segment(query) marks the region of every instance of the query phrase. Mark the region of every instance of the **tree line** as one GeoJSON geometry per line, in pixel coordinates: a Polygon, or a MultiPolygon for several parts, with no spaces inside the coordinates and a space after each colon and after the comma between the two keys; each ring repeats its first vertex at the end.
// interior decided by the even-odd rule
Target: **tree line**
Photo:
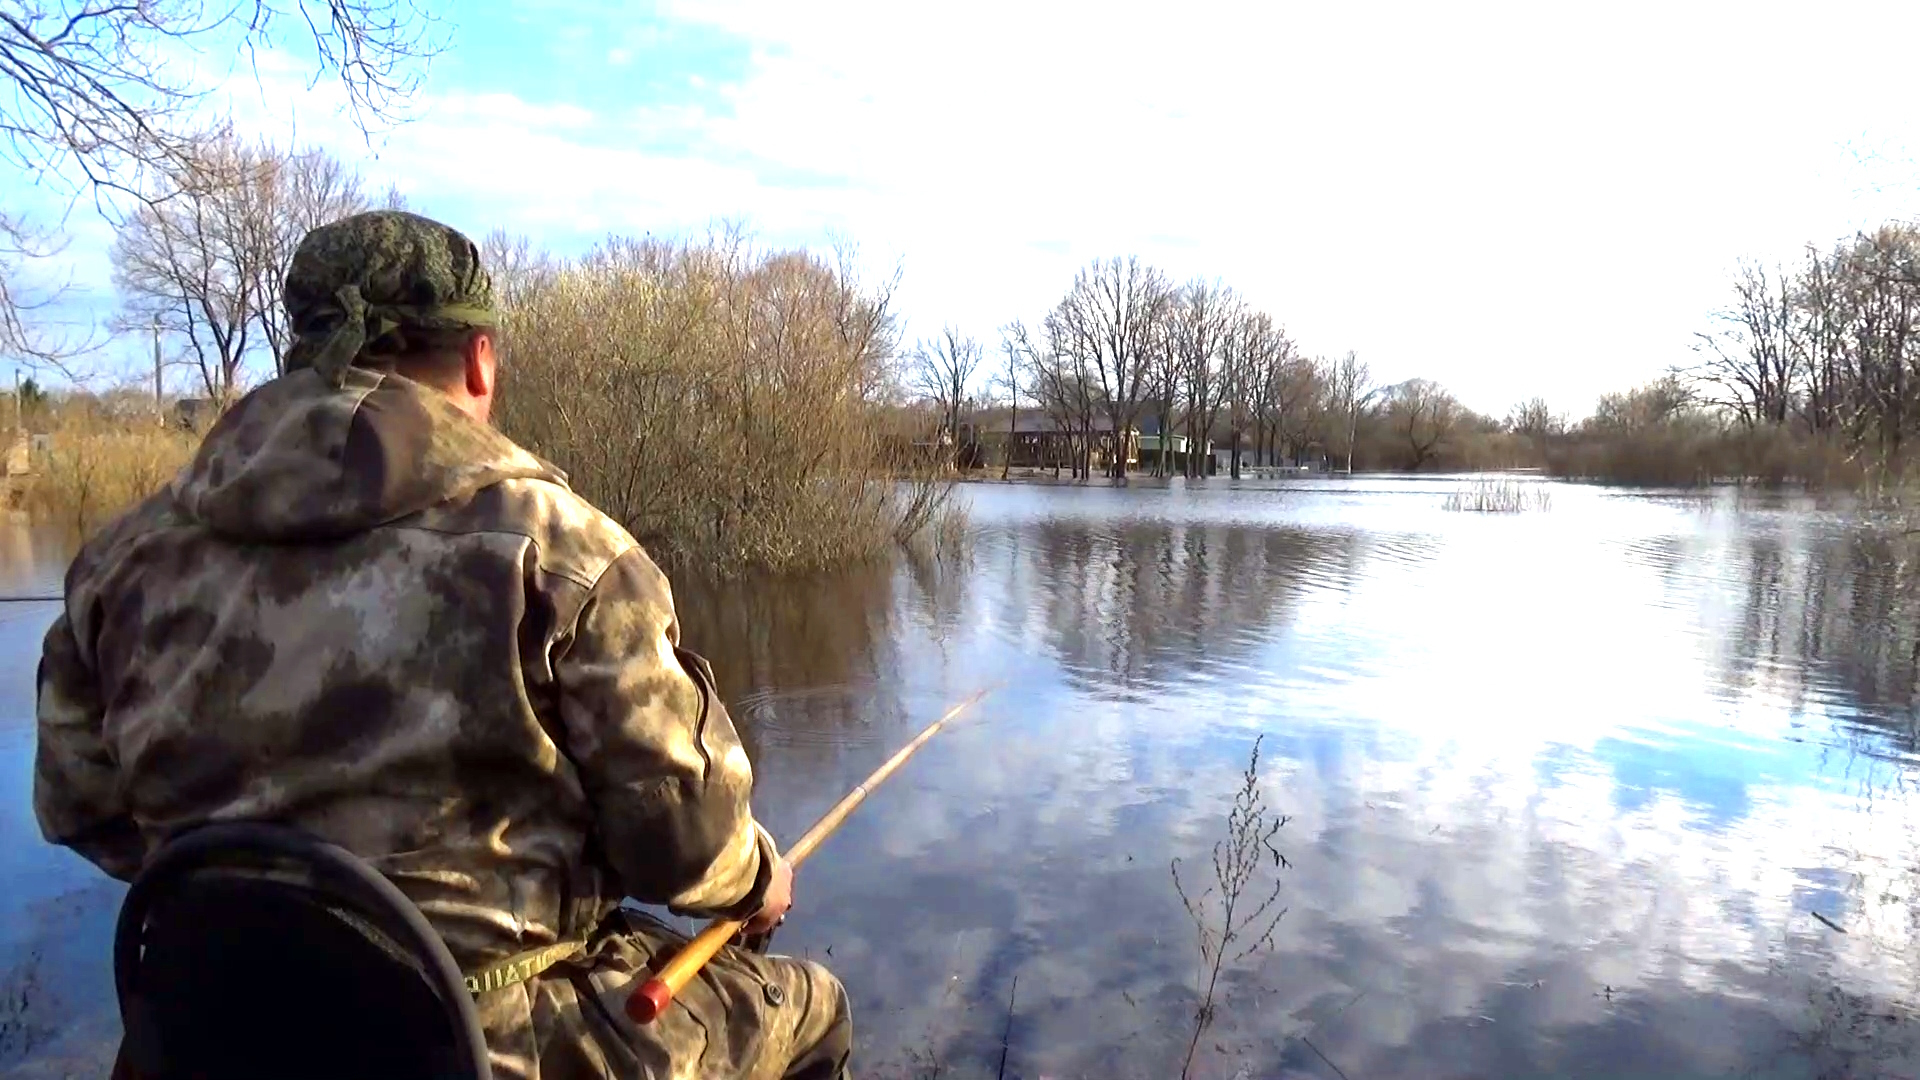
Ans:
{"type": "Polygon", "coordinates": [[[1554,423],[1539,401],[1517,407],[1510,422],[1473,414],[1439,383],[1420,378],[1376,386],[1368,364],[1352,350],[1333,358],[1304,354],[1280,322],[1220,281],[1197,278],[1177,283],[1157,269],[1128,257],[1098,260],[1078,272],[1063,298],[1034,324],[1015,320],[1000,331],[999,362],[990,371],[982,345],[951,327],[915,346],[910,355],[908,385],[939,415],[943,444],[958,446],[967,406],[997,405],[1014,429],[1023,408],[1040,417],[1067,445],[1065,467],[1075,478],[1092,476],[1096,459],[1106,476],[1124,475],[1128,464],[1118,439],[1144,424],[1159,433],[1161,450],[1145,468],[1154,475],[1203,475],[1208,469],[1205,448],[1212,444],[1229,450],[1228,474],[1238,478],[1242,463],[1301,466],[1313,462],[1415,470],[1455,460],[1461,438],[1500,434],[1554,423]],[[1165,452],[1176,436],[1191,450],[1183,455],[1165,452]]]}
{"type": "MultiPolygon", "coordinates": [[[[1536,397],[1493,417],[1468,408],[1440,383],[1422,377],[1381,385],[1358,354],[1308,355],[1276,317],[1217,279],[1179,281],[1133,257],[1101,259],[1084,266],[1041,318],[1004,325],[992,351],[952,326],[902,349],[891,316],[845,371],[847,392],[872,423],[930,431],[958,460],[964,427],[990,404],[1002,429],[1038,419],[1066,449],[1053,463],[1079,477],[1128,471],[1120,434],[1143,429],[1186,439],[1190,454],[1151,453],[1137,466],[1156,475],[1211,472],[1207,447],[1227,449],[1227,475],[1239,476],[1242,463],[1372,470],[1538,468],[1562,475],[1634,482],[1693,483],[1725,478],[1828,481],[1898,468],[1920,423],[1920,228],[1891,223],[1782,268],[1742,263],[1730,303],[1696,339],[1701,361],[1627,391],[1601,396],[1589,416],[1573,423],[1536,397]]],[[[319,223],[374,206],[405,206],[398,191],[372,191],[355,170],[323,150],[244,139],[214,127],[142,180],[143,199],[118,224],[111,252],[120,302],[113,330],[152,336],[160,361],[190,373],[193,395],[229,403],[257,376],[278,374],[289,342],[277,290],[298,239],[319,223]]],[[[609,254],[639,250],[617,237],[588,258],[558,261],[496,228],[481,243],[508,307],[527,304],[556,281],[596,274],[631,278],[636,264],[609,254]]],[[[748,276],[738,233],[708,240],[706,254],[748,276]]],[[[744,330],[684,321],[674,347],[687,357],[696,324],[738,343],[744,330]]],[[[694,280],[700,258],[669,267],[651,255],[640,261],[677,283],[694,280]]],[[[846,288],[852,268],[828,259],[816,289],[846,288]]],[[[770,265],[809,264],[804,252],[759,253],[770,265]]],[[[758,378],[744,367],[727,376],[738,387],[758,378]]],[[[738,345],[734,357],[783,355],[738,345]]],[[[884,310],[891,292],[885,287],[866,300],[884,310]]],[[[519,342],[524,351],[543,330],[530,326],[519,342]]]]}
{"type": "MultiPolygon", "coordinates": [[[[998,367],[989,373],[981,344],[950,327],[912,349],[906,385],[935,406],[947,445],[958,445],[962,418],[983,376],[1016,425],[1023,403],[1042,416],[1068,444],[1068,467],[1076,477],[1091,476],[1097,452],[1107,475],[1122,475],[1127,466],[1117,438],[1151,420],[1164,441],[1178,431],[1193,445],[1215,437],[1232,448],[1235,475],[1244,445],[1263,463],[1298,459],[1336,434],[1350,452],[1358,419],[1376,395],[1366,364],[1351,352],[1334,361],[1304,355],[1277,321],[1219,282],[1196,279],[1176,286],[1164,273],[1131,257],[1095,261],[1078,273],[1065,296],[1035,324],[1016,321],[1001,329],[998,367]]],[[[1438,403],[1437,387],[1404,387],[1405,407],[1424,419],[1438,403]]],[[[1162,476],[1177,465],[1170,455],[1157,454],[1152,470],[1162,476]]],[[[1177,466],[1191,476],[1203,468],[1198,455],[1188,454],[1177,466]]],[[[1421,426],[1416,444],[1430,451],[1432,436],[1421,426]]]]}
{"type": "Polygon", "coordinates": [[[1640,386],[1600,396],[1589,415],[1573,422],[1538,398],[1520,401],[1500,417],[1474,412],[1438,382],[1422,378],[1377,385],[1354,352],[1334,358],[1304,355],[1279,322],[1222,283],[1199,278],[1180,283],[1134,258],[1099,259],[1078,272],[1059,302],[1034,323],[1015,321],[1001,329],[997,365],[978,342],[949,327],[909,353],[909,386],[937,416],[943,444],[957,447],[967,415],[985,410],[1008,417],[993,432],[1016,428],[1022,410],[1038,415],[1068,446],[1064,468],[1076,477],[1126,472],[1118,433],[1144,429],[1183,437],[1194,451],[1178,462],[1162,451],[1141,466],[1155,475],[1204,473],[1204,447],[1227,448],[1229,475],[1238,476],[1242,463],[1400,470],[1534,467],[1568,477],[1647,483],[1699,483],[1717,480],[1830,483],[1901,475],[1920,429],[1920,226],[1895,222],[1807,253],[1794,268],[1742,261],[1733,284],[1733,299],[1695,339],[1699,363],[1678,366],[1640,386]]]}

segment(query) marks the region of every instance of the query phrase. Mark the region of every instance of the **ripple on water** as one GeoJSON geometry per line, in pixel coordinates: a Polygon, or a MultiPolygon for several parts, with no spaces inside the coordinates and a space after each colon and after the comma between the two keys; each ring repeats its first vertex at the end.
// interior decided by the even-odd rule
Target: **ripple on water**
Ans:
{"type": "Polygon", "coordinates": [[[746,722],[758,742],[775,746],[857,746],[875,742],[878,738],[861,703],[868,688],[858,683],[845,683],[786,690],[765,689],[745,694],[731,709],[734,716],[746,722]]]}
{"type": "Polygon", "coordinates": [[[1437,538],[1429,535],[1410,533],[1383,534],[1374,540],[1369,554],[1401,567],[1409,569],[1417,569],[1431,562],[1439,551],[1442,544],[1437,538]]]}

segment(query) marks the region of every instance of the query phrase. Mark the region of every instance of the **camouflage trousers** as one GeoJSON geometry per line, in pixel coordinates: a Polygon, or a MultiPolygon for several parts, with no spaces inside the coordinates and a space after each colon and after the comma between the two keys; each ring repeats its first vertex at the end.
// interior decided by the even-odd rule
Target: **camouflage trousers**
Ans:
{"type": "Polygon", "coordinates": [[[624,1003],[654,955],[683,945],[687,938],[647,914],[621,909],[602,925],[583,956],[557,965],[530,981],[482,994],[478,1000],[496,1077],[544,1080],[848,1080],[852,1041],[851,1017],[844,989],[835,977],[819,964],[787,957],[761,956],[729,945],[718,954],[651,1025],[636,1025],[625,1016],[624,1003]]]}

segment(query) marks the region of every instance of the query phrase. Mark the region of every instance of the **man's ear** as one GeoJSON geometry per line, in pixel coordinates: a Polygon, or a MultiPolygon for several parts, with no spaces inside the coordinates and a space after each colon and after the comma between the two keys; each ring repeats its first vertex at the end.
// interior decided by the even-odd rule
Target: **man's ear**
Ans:
{"type": "Polygon", "coordinates": [[[477,399],[489,399],[494,391],[497,373],[497,359],[491,332],[478,332],[469,336],[464,351],[465,388],[468,394],[477,399]]]}

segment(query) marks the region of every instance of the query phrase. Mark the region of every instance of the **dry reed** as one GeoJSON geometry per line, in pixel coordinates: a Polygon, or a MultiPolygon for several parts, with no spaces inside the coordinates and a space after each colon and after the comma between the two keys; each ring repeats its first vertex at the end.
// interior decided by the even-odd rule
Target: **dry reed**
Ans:
{"type": "Polygon", "coordinates": [[[71,541],[78,542],[167,483],[191,459],[200,436],[197,431],[161,425],[151,412],[120,412],[90,403],[66,405],[48,419],[45,447],[30,456],[31,476],[24,478],[22,505],[34,522],[59,529],[71,541]]]}
{"type": "Polygon", "coordinates": [[[1551,505],[1551,493],[1545,485],[1504,479],[1499,480],[1483,478],[1474,480],[1468,487],[1453,491],[1444,499],[1443,508],[1449,511],[1515,513],[1530,510],[1548,510],[1551,505]]]}

